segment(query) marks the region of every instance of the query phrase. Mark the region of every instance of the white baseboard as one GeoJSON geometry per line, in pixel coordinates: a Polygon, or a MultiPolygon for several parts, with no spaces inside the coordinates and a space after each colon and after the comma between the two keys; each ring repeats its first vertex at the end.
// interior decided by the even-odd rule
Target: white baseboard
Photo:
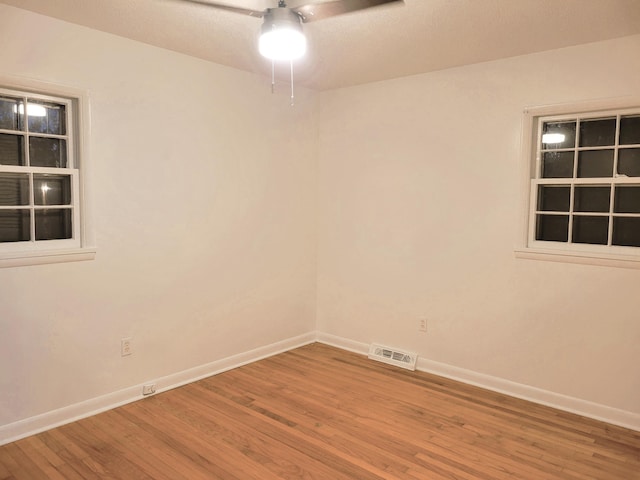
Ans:
{"type": "MultiPolygon", "coordinates": [[[[640,415],[630,412],[540,389],[419,357],[416,369],[501,393],[635,430],[640,431],[640,415]]],[[[250,363],[317,341],[366,356],[369,348],[368,344],[320,332],[312,332],[305,334],[173,374],[143,382],[156,384],[156,392],[163,392],[250,363]]],[[[0,426],[0,446],[4,444],[114,408],[142,399],[142,383],[82,402],[5,425],[0,426]]]]}
{"type": "MultiPolygon", "coordinates": [[[[5,425],[0,426],[0,446],[28,436],[48,430],[122,405],[142,399],[142,384],[140,384],[85,401],[5,425]]],[[[311,343],[315,342],[316,336],[315,332],[311,332],[216,361],[163,377],[146,381],[145,384],[155,383],[157,393],[165,391],[253,362],[311,343]]]]}
{"type": "MultiPolygon", "coordinates": [[[[518,398],[530,401],[630,429],[640,431],[640,414],[635,413],[556,393],[465,369],[418,357],[417,370],[430,373],[518,398]]],[[[318,332],[316,338],[318,342],[323,343],[367,356],[369,345],[364,343],[324,333],[318,332]]]]}

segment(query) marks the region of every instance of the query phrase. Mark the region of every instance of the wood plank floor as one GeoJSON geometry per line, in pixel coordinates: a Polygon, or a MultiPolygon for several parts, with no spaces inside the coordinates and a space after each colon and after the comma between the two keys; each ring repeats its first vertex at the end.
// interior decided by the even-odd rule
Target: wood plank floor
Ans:
{"type": "Polygon", "coordinates": [[[350,480],[389,479],[430,480],[520,479],[535,480],[577,479],[640,480],[640,432],[635,432],[419,372],[411,372],[373,362],[364,357],[320,344],[312,344],[164,393],[0,447],[0,479],[221,479],[228,480],[311,479],[350,480]]]}

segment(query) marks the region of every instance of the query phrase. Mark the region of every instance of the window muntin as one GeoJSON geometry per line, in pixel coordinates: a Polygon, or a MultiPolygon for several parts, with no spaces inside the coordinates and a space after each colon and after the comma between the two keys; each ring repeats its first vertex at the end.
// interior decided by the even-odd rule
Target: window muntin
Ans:
{"type": "Polygon", "coordinates": [[[577,115],[564,115],[537,117],[535,141],[535,163],[532,170],[528,246],[532,248],[631,255],[640,255],[640,163],[640,109],[577,115]]]}
{"type": "Polygon", "coordinates": [[[81,247],[80,226],[79,163],[75,156],[74,105],[71,99],[11,90],[0,89],[0,254],[25,251],[66,249],[81,247]]]}

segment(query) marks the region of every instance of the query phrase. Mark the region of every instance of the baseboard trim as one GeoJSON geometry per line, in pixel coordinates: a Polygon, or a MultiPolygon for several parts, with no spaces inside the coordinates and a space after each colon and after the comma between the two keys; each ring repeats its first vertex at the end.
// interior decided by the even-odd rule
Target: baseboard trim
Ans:
{"type": "MultiPolygon", "coordinates": [[[[544,390],[419,357],[416,369],[504,394],[638,431],[640,431],[640,415],[630,412],[544,390]]],[[[321,332],[311,332],[304,334],[163,377],[148,380],[143,383],[155,383],[159,393],[287,351],[315,342],[319,342],[366,356],[369,348],[368,344],[321,332]]],[[[95,398],[5,425],[0,426],[0,446],[8,443],[142,399],[142,383],[95,398]]]]}
{"type": "MultiPolygon", "coordinates": [[[[0,445],[2,445],[84,418],[142,399],[142,383],[95,398],[8,424],[0,427],[0,445]]],[[[145,381],[144,384],[155,383],[157,393],[165,391],[260,360],[316,341],[316,335],[314,331],[212,362],[166,376],[145,381]]]]}
{"type": "MultiPolygon", "coordinates": [[[[640,414],[635,413],[580,399],[526,385],[500,378],[457,367],[427,359],[418,357],[417,370],[423,371],[507,395],[558,409],[634,430],[640,432],[640,414]]],[[[329,334],[318,332],[316,338],[318,342],[367,356],[369,345],[364,343],[329,334]]]]}

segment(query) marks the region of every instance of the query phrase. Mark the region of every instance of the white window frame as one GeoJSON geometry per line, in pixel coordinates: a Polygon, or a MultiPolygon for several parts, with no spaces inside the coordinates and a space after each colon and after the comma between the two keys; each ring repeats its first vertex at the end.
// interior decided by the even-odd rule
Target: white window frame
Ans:
{"type": "Polygon", "coordinates": [[[66,168],[27,167],[0,165],[0,172],[19,173],[58,173],[71,176],[72,238],[63,240],[12,242],[0,243],[0,268],[55,263],[91,260],[95,258],[96,251],[90,212],[89,191],[89,183],[90,160],[88,148],[90,127],[89,122],[89,99],[87,93],[75,88],[50,84],[32,80],[0,75],[0,94],[50,100],[65,105],[67,113],[67,154],[68,164],[66,168]]]}
{"type": "MultiPolygon", "coordinates": [[[[525,108],[523,119],[521,172],[522,192],[521,219],[515,251],[516,257],[529,259],[633,268],[640,268],[640,247],[581,244],[566,242],[539,241],[535,239],[536,208],[538,183],[542,183],[538,176],[540,165],[539,146],[541,142],[541,119],[550,120],[574,119],[578,117],[603,117],[634,112],[640,110],[640,98],[632,97],[605,99],[578,103],[525,108]]],[[[603,184],[602,180],[585,178],[581,179],[565,179],[545,179],[543,183],[556,183],[577,185],[584,184],[603,184]]],[[[621,178],[613,177],[609,183],[620,184],[640,184],[640,177],[621,178]]]]}

